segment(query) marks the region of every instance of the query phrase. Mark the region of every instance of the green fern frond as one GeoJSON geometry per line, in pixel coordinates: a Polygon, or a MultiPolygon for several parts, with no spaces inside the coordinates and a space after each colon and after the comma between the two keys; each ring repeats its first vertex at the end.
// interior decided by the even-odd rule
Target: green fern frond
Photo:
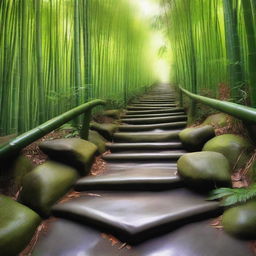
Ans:
{"type": "Polygon", "coordinates": [[[254,184],[249,187],[245,188],[224,188],[216,189],[211,192],[209,197],[208,200],[211,200],[222,199],[221,204],[223,206],[229,206],[240,203],[243,203],[255,197],[256,197],[256,184],[254,184]]]}

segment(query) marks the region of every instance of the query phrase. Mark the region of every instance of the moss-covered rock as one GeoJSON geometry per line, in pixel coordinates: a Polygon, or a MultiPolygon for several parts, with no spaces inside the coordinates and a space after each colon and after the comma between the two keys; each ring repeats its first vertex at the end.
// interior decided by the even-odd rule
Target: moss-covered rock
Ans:
{"type": "Polygon", "coordinates": [[[21,155],[16,155],[18,156],[14,156],[10,159],[6,159],[6,160],[1,162],[0,171],[0,186],[1,190],[6,192],[9,194],[15,194],[18,190],[20,188],[23,177],[33,169],[33,165],[31,161],[25,157],[21,155]]]}
{"type": "Polygon", "coordinates": [[[117,131],[118,127],[118,125],[110,123],[103,123],[91,122],[90,124],[90,128],[99,132],[102,136],[108,140],[112,140],[113,134],[117,131]]]}
{"type": "Polygon", "coordinates": [[[251,239],[255,240],[256,238],[256,201],[252,200],[242,205],[230,208],[224,212],[223,219],[222,223],[225,231],[230,234],[236,237],[244,239],[251,239]]]}
{"type": "Polygon", "coordinates": [[[76,170],[68,166],[56,162],[48,161],[43,164],[38,166],[31,172],[24,177],[23,182],[23,186],[22,190],[19,195],[19,201],[23,203],[31,208],[43,216],[49,215],[52,205],[60,199],[71,187],[74,183],[78,177],[76,170]]]}
{"type": "Polygon", "coordinates": [[[81,176],[89,173],[92,164],[97,150],[97,147],[92,143],[88,141],[77,138],[71,138],[69,139],[58,139],[44,142],[40,143],[39,148],[53,160],[61,162],[71,166],[77,169],[81,176]]]}
{"type": "Polygon", "coordinates": [[[37,227],[40,223],[41,219],[38,214],[33,211],[27,207],[17,202],[6,196],[0,195],[0,254],[4,256],[16,256],[27,246],[31,239],[37,227]]]}
{"type": "Polygon", "coordinates": [[[207,117],[202,124],[203,125],[211,125],[215,127],[221,128],[227,126],[228,124],[228,120],[229,116],[227,114],[221,113],[216,113],[218,114],[214,114],[207,117]]]}
{"type": "Polygon", "coordinates": [[[107,140],[96,131],[89,130],[89,135],[88,140],[92,143],[97,146],[98,152],[99,153],[101,154],[105,152],[106,151],[106,147],[105,143],[106,145],[107,140]]]}
{"type": "Polygon", "coordinates": [[[114,119],[119,119],[120,117],[120,115],[121,111],[119,110],[114,109],[112,110],[108,110],[104,111],[103,115],[108,116],[106,117],[110,117],[114,119]]]}
{"type": "Polygon", "coordinates": [[[230,170],[230,166],[227,159],[221,154],[216,152],[196,152],[190,153],[184,155],[179,159],[177,163],[178,169],[179,174],[189,186],[193,187],[199,190],[209,190],[216,187],[225,186],[230,186],[231,184],[230,170]]]}
{"type": "Polygon", "coordinates": [[[179,137],[185,148],[191,151],[197,151],[201,150],[203,146],[207,141],[215,136],[215,132],[212,126],[208,125],[200,127],[195,127],[187,128],[183,130],[179,133],[179,137]]]}
{"type": "Polygon", "coordinates": [[[233,169],[234,167],[239,168],[243,166],[247,161],[249,156],[249,153],[252,148],[252,144],[246,139],[238,135],[230,134],[225,134],[216,137],[210,140],[204,145],[203,150],[204,151],[212,151],[221,153],[229,160],[230,164],[230,165],[233,169]]]}

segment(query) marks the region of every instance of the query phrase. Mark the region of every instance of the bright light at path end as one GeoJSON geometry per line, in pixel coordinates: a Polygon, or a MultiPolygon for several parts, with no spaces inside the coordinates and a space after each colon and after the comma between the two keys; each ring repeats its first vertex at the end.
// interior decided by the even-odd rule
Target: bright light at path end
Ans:
{"type": "Polygon", "coordinates": [[[155,69],[156,77],[158,78],[159,82],[168,83],[170,80],[170,66],[167,60],[163,59],[159,59],[155,64],[155,69]]]}
{"type": "Polygon", "coordinates": [[[152,0],[133,0],[133,3],[138,6],[140,12],[142,16],[151,17],[159,14],[160,13],[160,9],[159,4],[156,3],[152,0]]]}

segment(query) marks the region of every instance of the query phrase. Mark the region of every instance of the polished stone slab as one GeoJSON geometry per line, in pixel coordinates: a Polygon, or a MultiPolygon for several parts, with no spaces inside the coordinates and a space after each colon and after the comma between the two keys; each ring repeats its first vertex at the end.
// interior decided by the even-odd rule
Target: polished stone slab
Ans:
{"type": "Polygon", "coordinates": [[[167,151],[163,151],[145,152],[136,151],[117,153],[113,153],[106,155],[103,156],[103,159],[107,161],[127,161],[132,160],[130,161],[136,160],[134,161],[147,160],[152,161],[157,160],[168,161],[172,161],[177,160],[187,152],[180,150],[181,151],[176,150],[170,151],[171,150],[167,151]]]}
{"type": "Polygon", "coordinates": [[[168,142],[176,140],[180,139],[179,138],[179,134],[180,130],[175,130],[168,132],[164,132],[160,130],[161,131],[145,132],[135,132],[137,133],[127,132],[119,132],[114,134],[114,141],[119,142],[135,142],[133,143],[140,142],[168,142]]]}
{"type": "Polygon", "coordinates": [[[129,132],[136,131],[140,132],[141,131],[148,131],[158,129],[166,130],[170,129],[185,128],[187,124],[187,122],[183,121],[179,122],[164,123],[158,124],[146,124],[138,125],[140,124],[134,125],[127,125],[123,124],[118,127],[120,128],[118,128],[120,132],[125,131],[129,132]]]}
{"type": "Polygon", "coordinates": [[[102,228],[108,232],[117,236],[120,240],[134,243],[149,237],[178,224],[183,222],[190,221],[195,218],[204,219],[209,217],[208,214],[216,214],[219,210],[219,206],[217,202],[213,202],[205,201],[204,196],[195,193],[183,188],[173,190],[148,192],[100,192],[96,191],[91,195],[81,197],[62,204],[59,204],[53,207],[53,214],[58,217],[72,219],[76,221],[102,228]]]}
{"type": "Polygon", "coordinates": [[[143,191],[152,190],[161,190],[175,188],[179,187],[183,184],[180,178],[177,174],[177,169],[162,168],[150,167],[139,168],[133,167],[135,168],[129,168],[121,171],[111,172],[106,172],[105,174],[98,176],[91,176],[82,178],[77,181],[75,185],[75,190],[81,191],[92,190],[145,190],[143,191]]]}
{"type": "Polygon", "coordinates": [[[121,118],[145,118],[150,117],[148,118],[155,117],[159,117],[174,116],[185,115],[185,112],[176,112],[172,113],[168,113],[148,114],[141,114],[125,115],[127,114],[121,115],[121,118]]]}
{"type": "Polygon", "coordinates": [[[173,113],[177,112],[184,111],[184,108],[176,107],[178,108],[168,108],[162,109],[146,110],[129,110],[124,113],[128,115],[131,114],[145,114],[162,113],[173,113]]]}
{"type": "Polygon", "coordinates": [[[145,143],[111,143],[113,144],[107,143],[106,145],[107,149],[111,150],[111,152],[118,152],[126,150],[154,150],[159,149],[157,150],[174,149],[182,149],[183,147],[182,143],[180,142],[153,142],[149,143],[143,142],[145,143]]]}
{"type": "Polygon", "coordinates": [[[154,117],[148,118],[150,117],[142,118],[124,118],[120,120],[124,123],[131,124],[157,124],[170,122],[185,121],[187,120],[187,116],[185,115],[180,115],[176,116],[172,116],[158,117],[154,117]]]}
{"type": "Polygon", "coordinates": [[[126,246],[116,240],[112,241],[98,230],[92,228],[88,226],[79,224],[68,220],[60,219],[51,224],[46,234],[40,238],[38,243],[33,251],[32,256],[251,256],[255,255],[250,247],[249,243],[238,240],[229,236],[222,231],[210,226],[211,220],[197,222],[183,226],[165,235],[154,238],[135,246],[126,246]]]}
{"type": "Polygon", "coordinates": [[[176,105],[171,106],[173,107],[167,106],[168,107],[161,106],[163,107],[159,106],[161,107],[153,106],[144,106],[146,107],[140,106],[136,106],[130,105],[126,107],[128,108],[126,109],[131,110],[158,110],[169,109],[176,108],[176,105]]]}
{"type": "Polygon", "coordinates": [[[111,162],[107,162],[106,165],[106,171],[109,172],[121,171],[126,170],[132,168],[143,168],[141,169],[148,168],[166,168],[170,170],[177,170],[177,164],[176,162],[156,161],[157,160],[154,161],[149,163],[148,161],[129,161],[125,162],[123,161],[117,162],[119,161],[111,162]]]}

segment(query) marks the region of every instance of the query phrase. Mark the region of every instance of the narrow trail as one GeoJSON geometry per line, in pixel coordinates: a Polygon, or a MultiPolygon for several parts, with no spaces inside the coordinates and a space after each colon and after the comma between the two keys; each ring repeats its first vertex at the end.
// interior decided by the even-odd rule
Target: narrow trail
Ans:
{"type": "Polygon", "coordinates": [[[175,93],[169,86],[159,85],[128,107],[122,118],[122,123],[114,136],[114,142],[107,147],[112,152],[104,157],[107,163],[107,170],[103,175],[86,177],[79,179],[75,186],[75,190],[88,193],[79,198],[73,199],[65,203],[55,205],[53,209],[53,215],[59,218],[52,225],[36,246],[32,255],[41,256],[232,256],[253,255],[248,243],[234,239],[211,225],[212,218],[220,215],[221,211],[217,202],[210,202],[205,200],[205,195],[198,194],[185,187],[182,181],[177,174],[177,159],[186,153],[177,135],[186,125],[186,115],[183,109],[176,106],[175,99],[175,93]],[[113,239],[111,244],[110,240],[105,237],[102,232],[113,235],[125,244],[121,245],[113,239]]]}

